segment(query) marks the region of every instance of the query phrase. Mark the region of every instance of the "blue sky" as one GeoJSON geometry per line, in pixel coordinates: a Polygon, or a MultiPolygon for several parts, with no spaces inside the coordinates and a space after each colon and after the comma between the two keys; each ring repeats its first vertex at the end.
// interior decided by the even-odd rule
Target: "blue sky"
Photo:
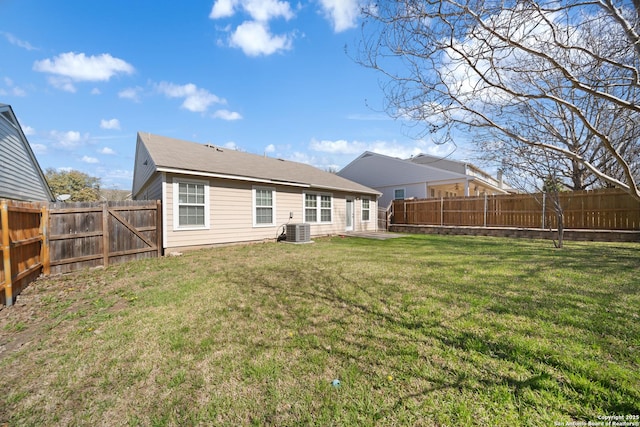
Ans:
{"type": "MultiPolygon", "coordinates": [[[[42,168],[76,169],[101,178],[104,188],[131,189],[136,133],[141,131],[308,163],[322,169],[340,169],[366,150],[404,158],[421,152],[447,156],[452,149],[412,138],[410,127],[382,113],[383,97],[379,84],[380,75],[355,63],[344,51],[355,52],[360,35],[358,11],[361,0],[191,0],[187,1],[113,0],[98,2],[82,0],[49,1],[33,0],[0,0],[0,102],[12,105],[42,168]]],[[[461,159],[460,149],[451,157],[461,159]]]]}

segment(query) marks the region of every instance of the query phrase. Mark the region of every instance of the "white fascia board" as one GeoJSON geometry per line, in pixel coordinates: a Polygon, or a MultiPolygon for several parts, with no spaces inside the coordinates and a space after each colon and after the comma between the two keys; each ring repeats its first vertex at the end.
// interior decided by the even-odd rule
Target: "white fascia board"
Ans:
{"type": "Polygon", "coordinates": [[[346,193],[357,194],[378,195],[378,196],[382,195],[382,193],[374,190],[373,192],[367,191],[358,190],[354,189],[337,187],[325,186],[321,186],[316,185],[312,186],[308,186],[314,189],[323,190],[337,191],[346,193]]]}
{"type": "Polygon", "coordinates": [[[157,171],[161,172],[187,175],[203,177],[237,180],[251,182],[266,183],[266,184],[290,186],[308,188],[312,186],[308,184],[292,182],[258,178],[234,175],[223,174],[178,169],[162,167],[158,167],[157,171]]]}

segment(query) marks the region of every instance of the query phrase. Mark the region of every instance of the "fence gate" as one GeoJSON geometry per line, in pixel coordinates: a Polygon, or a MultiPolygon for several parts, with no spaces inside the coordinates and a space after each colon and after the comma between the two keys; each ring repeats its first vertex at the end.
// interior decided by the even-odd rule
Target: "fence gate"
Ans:
{"type": "Polygon", "coordinates": [[[0,305],[12,305],[16,296],[30,283],[42,274],[46,275],[71,272],[79,269],[102,266],[144,258],[162,256],[162,210],[160,201],[136,201],[93,203],[67,203],[21,202],[0,199],[0,305]]]}
{"type": "Polygon", "coordinates": [[[50,205],[49,219],[50,265],[51,273],[63,273],[89,267],[103,266],[137,259],[161,256],[162,251],[161,232],[161,210],[159,201],[146,201],[134,202],[87,203],[56,203],[50,205]]]}

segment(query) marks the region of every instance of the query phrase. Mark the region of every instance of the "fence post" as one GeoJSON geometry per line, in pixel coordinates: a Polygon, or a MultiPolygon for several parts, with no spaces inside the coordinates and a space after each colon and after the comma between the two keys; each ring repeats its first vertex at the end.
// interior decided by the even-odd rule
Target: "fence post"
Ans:
{"type": "Polygon", "coordinates": [[[156,200],[156,243],[158,248],[157,251],[157,256],[160,257],[162,256],[163,247],[163,228],[162,207],[162,203],[160,200],[156,200]]]}
{"type": "Polygon", "coordinates": [[[546,207],[546,192],[543,192],[542,195],[543,200],[542,201],[542,228],[543,230],[545,229],[545,225],[546,207]]]}
{"type": "Polygon", "coordinates": [[[109,252],[110,248],[109,233],[109,215],[108,202],[104,202],[103,207],[102,213],[103,227],[103,266],[106,268],[109,264],[109,252]]]}
{"type": "Polygon", "coordinates": [[[42,241],[41,246],[41,250],[40,257],[43,270],[42,269],[42,274],[46,276],[50,275],[50,262],[49,239],[49,209],[48,204],[41,207],[41,217],[40,232],[42,241]]]}
{"type": "Polygon", "coordinates": [[[10,242],[9,223],[8,212],[9,214],[8,206],[6,201],[1,201],[0,212],[2,231],[1,241],[3,254],[3,261],[5,281],[5,285],[4,285],[6,305],[7,307],[12,306],[13,302],[12,285],[11,256],[10,251],[11,247],[10,242]]]}
{"type": "Polygon", "coordinates": [[[441,201],[440,199],[441,205],[440,213],[441,215],[441,226],[444,226],[444,199],[441,195],[441,201]]]}
{"type": "Polygon", "coordinates": [[[486,191],[485,191],[484,198],[484,214],[483,212],[484,217],[483,221],[485,229],[487,226],[488,203],[486,191]]]}

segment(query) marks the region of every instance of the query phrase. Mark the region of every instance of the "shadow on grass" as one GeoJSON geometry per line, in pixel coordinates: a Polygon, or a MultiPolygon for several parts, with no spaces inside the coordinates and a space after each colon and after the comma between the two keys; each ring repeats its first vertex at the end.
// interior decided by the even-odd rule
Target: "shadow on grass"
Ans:
{"type": "Polygon", "coordinates": [[[599,304],[609,304],[637,291],[629,284],[594,290],[592,285],[577,289],[558,284],[530,290],[522,289],[534,276],[544,278],[548,271],[573,271],[582,276],[596,275],[600,277],[638,270],[638,259],[632,249],[619,250],[615,259],[609,259],[590,246],[558,251],[553,249],[541,250],[539,244],[520,244],[515,248],[486,239],[465,239],[463,247],[455,245],[459,240],[402,238],[373,244],[368,240],[352,239],[340,265],[324,266],[320,259],[310,259],[298,264],[275,267],[285,284],[265,279],[262,270],[249,268],[234,274],[233,279],[239,285],[248,283],[272,295],[286,294],[292,301],[282,323],[291,320],[303,325],[312,322],[319,340],[309,346],[315,351],[327,351],[319,341],[331,342],[335,337],[322,335],[324,331],[338,328],[345,332],[342,340],[329,351],[345,366],[355,361],[364,375],[375,376],[384,371],[393,371],[398,378],[418,379],[420,384],[428,384],[418,391],[397,396],[394,402],[378,409],[372,418],[380,420],[412,401],[425,399],[437,392],[448,390],[475,392],[505,386],[524,404],[532,406],[541,405],[575,419],[593,419],[593,413],[620,414],[640,414],[640,396],[637,373],[620,370],[609,373],[595,361],[583,362],[580,354],[568,354],[535,343],[541,338],[535,334],[536,325],[547,324],[551,332],[555,326],[574,328],[578,345],[569,349],[594,346],[605,352],[613,336],[622,342],[612,354],[613,358],[634,358],[623,352],[639,332],[632,322],[620,324],[621,313],[615,309],[599,310],[599,304]],[[428,294],[429,304],[439,308],[458,303],[461,314],[438,319],[435,315],[418,316],[402,304],[403,289],[390,287],[380,278],[353,279],[347,263],[378,246],[391,254],[382,262],[399,269],[398,261],[419,262],[426,255],[430,269],[449,268],[456,261],[434,260],[427,256],[434,251],[472,255],[483,265],[482,271],[500,271],[494,274],[484,272],[478,285],[478,277],[470,277],[468,283],[441,281],[442,291],[428,294]],[[488,317],[505,315],[527,319],[527,326],[535,332],[522,338],[517,332],[497,337],[486,332],[492,327],[481,322],[488,317]],[[517,270],[503,271],[504,267],[522,259],[530,261],[517,270]],[[315,305],[329,308],[321,314],[307,308],[315,305]],[[451,324],[465,324],[465,315],[474,326],[468,329],[451,324]],[[429,357],[453,357],[451,361],[432,361],[429,357]],[[584,262],[598,255],[598,262],[584,262]],[[492,373],[489,368],[498,365],[498,371],[492,373]],[[513,282],[505,287],[505,277],[513,282]]]}

